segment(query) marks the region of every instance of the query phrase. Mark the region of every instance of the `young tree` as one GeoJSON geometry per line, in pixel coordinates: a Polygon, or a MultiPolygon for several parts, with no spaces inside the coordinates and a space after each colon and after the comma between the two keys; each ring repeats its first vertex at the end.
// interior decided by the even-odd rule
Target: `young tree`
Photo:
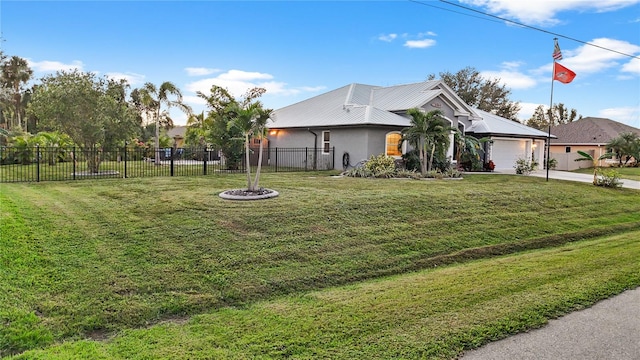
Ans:
{"type": "MultiPolygon", "coordinates": [[[[518,122],[517,115],[520,109],[519,103],[510,100],[511,90],[507,89],[505,85],[500,86],[500,79],[487,79],[482,76],[479,71],[472,67],[467,67],[455,73],[448,72],[440,72],[439,77],[447,85],[466,103],[477,108],[518,122]]],[[[436,79],[436,74],[430,74],[427,79],[432,80],[436,79]]]]}
{"type": "Polygon", "coordinates": [[[603,154],[597,158],[595,158],[590,154],[586,152],[582,151],[577,151],[577,153],[581,156],[578,158],[574,160],[577,161],[591,161],[592,165],[594,169],[594,173],[593,184],[597,184],[597,171],[599,167],[598,165],[600,160],[609,159],[613,157],[614,153],[610,152],[603,154]]]}
{"type": "Polygon", "coordinates": [[[413,108],[406,111],[411,118],[410,122],[411,126],[402,130],[403,141],[408,141],[414,148],[418,150],[421,167],[421,173],[424,177],[427,172],[431,171],[431,166],[433,162],[433,156],[437,153],[442,156],[446,151],[449,145],[449,135],[452,129],[447,123],[440,110],[434,110],[427,113],[417,108],[413,108]],[[429,159],[426,158],[429,153],[429,159]]]}
{"type": "Polygon", "coordinates": [[[76,70],[71,72],[61,71],[42,79],[42,84],[36,88],[27,111],[39,118],[39,125],[46,129],[61,131],[69,136],[80,147],[87,159],[88,170],[92,172],[98,172],[101,159],[101,148],[119,145],[118,142],[130,139],[139,127],[135,112],[128,102],[123,97],[126,90],[126,82],[118,82],[104,77],[99,79],[95,74],[80,72],[76,70]]]}
{"type": "Polygon", "coordinates": [[[138,91],[140,102],[144,113],[148,119],[155,123],[155,164],[160,165],[159,153],[160,135],[159,130],[161,125],[165,125],[168,129],[174,125],[169,115],[167,110],[163,111],[161,106],[165,105],[167,108],[176,107],[190,116],[191,108],[182,102],[182,94],[178,88],[171,82],[165,81],[158,88],[152,83],[148,82],[138,91]],[[170,100],[172,95],[175,100],[170,100]]]}
{"type": "MultiPolygon", "coordinates": [[[[208,116],[202,122],[201,131],[208,134],[212,143],[221,146],[226,159],[236,160],[237,155],[242,155],[242,148],[244,144],[244,153],[246,165],[247,181],[247,191],[254,192],[258,190],[259,179],[261,168],[264,135],[266,130],[266,124],[272,111],[263,107],[262,103],[256,100],[267,91],[263,88],[251,88],[239,100],[234,98],[226,89],[214,85],[209,96],[198,91],[198,96],[206,100],[210,109],[208,116]],[[256,173],[253,182],[251,178],[250,151],[250,140],[257,136],[261,139],[256,173]]],[[[194,125],[198,124],[198,119],[194,119],[194,125]]]]}
{"type": "Polygon", "coordinates": [[[243,150],[243,139],[239,128],[231,125],[232,119],[225,110],[229,105],[237,101],[226,89],[213,85],[210,91],[210,95],[206,95],[201,92],[197,92],[197,95],[206,101],[209,110],[206,116],[201,121],[197,118],[190,124],[188,133],[200,134],[204,135],[206,140],[215,146],[219,147],[224,156],[227,168],[231,170],[237,170],[242,160],[243,150]]]}
{"type": "MultiPolygon", "coordinates": [[[[11,127],[15,126],[22,127],[22,121],[24,113],[23,98],[24,86],[31,78],[33,71],[30,69],[26,60],[17,56],[13,56],[7,60],[4,60],[0,66],[0,84],[11,93],[11,104],[13,108],[13,119],[10,119],[11,127]],[[13,122],[15,119],[15,125],[13,122]]],[[[27,125],[25,120],[24,125],[24,131],[27,131],[27,125]]]]}

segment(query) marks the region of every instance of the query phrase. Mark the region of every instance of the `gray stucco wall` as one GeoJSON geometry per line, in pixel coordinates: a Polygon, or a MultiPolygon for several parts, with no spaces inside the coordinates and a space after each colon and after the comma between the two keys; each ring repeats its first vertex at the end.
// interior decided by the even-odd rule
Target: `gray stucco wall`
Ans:
{"type": "Polygon", "coordinates": [[[342,161],[344,153],[349,153],[350,165],[356,165],[359,161],[368,159],[372,155],[378,155],[385,152],[386,142],[386,134],[393,131],[400,131],[401,127],[336,127],[334,128],[290,129],[285,129],[277,130],[276,134],[269,134],[270,148],[303,148],[307,147],[311,149],[314,147],[314,135],[309,131],[313,131],[318,137],[318,142],[317,147],[321,150],[323,146],[322,135],[323,131],[330,131],[330,146],[335,149],[335,158],[334,169],[339,170],[343,169],[342,161]]]}

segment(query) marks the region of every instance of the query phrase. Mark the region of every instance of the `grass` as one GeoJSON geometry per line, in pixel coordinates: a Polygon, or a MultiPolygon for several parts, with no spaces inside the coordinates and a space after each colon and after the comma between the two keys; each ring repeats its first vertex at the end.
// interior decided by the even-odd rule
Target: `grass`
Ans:
{"type": "MultiPolygon", "coordinates": [[[[252,314],[254,307],[269,304],[285,294],[284,302],[309,302],[313,312],[321,310],[304,294],[341,285],[358,290],[363,280],[378,279],[443,265],[608,236],[615,239],[602,261],[618,261],[616,240],[633,242],[640,226],[640,193],[629,189],[611,190],[580,184],[512,176],[470,176],[460,181],[422,181],[337,178],[308,174],[265,174],[262,183],[281,192],[281,197],[263,202],[227,202],[215,196],[222,190],[244,186],[243,175],[184,178],[164,178],[0,185],[1,234],[0,285],[0,356],[85,338],[101,339],[114,334],[135,334],[143,338],[153,335],[154,324],[199,314],[215,317],[239,311],[239,324],[277,324],[277,318],[252,314]]],[[[640,282],[622,273],[612,277],[620,286],[609,285],[612,266],[605,264],[583,290],[586,304],[640,282]]],[[[364,336],[352,328],[342,341],[354,343],[364,339],[364,347],[375,348],[375,328],[364,336]]],[[[68,345],[96,349],[116,358],[123,349],[103,347],[102,343],[77,341],[68,345]]],[[[268,356],[269,334],[265,333],[259,345],[249,345],[247,356],[268,356]]],[[[581,305],[562,289],[549,289],[561,304],[581,305]]],[[[331,346],[316,344],[299,346],[331,356],[331,346]]],[[[442,294],[455,290],[455,285],[442,283],[443,292],[433,300],[448,301],[442,294]]],[[[130,353],[153,351],[141,345],[128,345],[130,353]]],[[[225,350],[222,337],[222,351],[241,354],[242,343],[225,350]]],[[[197,317],[184,324],[168,324],[187,331],[197,317]]],[[[485,323],[482,319],[462,320],[464,326],[485,323]]],[[[516,288],[504,292],[504,298],[520,294],[516,288]]],[[[361,315],[347,311],[342,316],[357,319],[361,315]]],[[[460,346],[448,344],[445,357],[460,346]]],[[[206,346],[205,334],[194,347],[206,346]]],[[[293,330],[302,320],[290,319],[293,330]]],[[[473,345],[487,340],[479,334],[473,345]]],[[[535,286],[536,282],[524,281],[523,287],[535,286]]],[[[397,345],[408,352],[413,345],[397,345]]],[[[53,346],[47,356],[61,349],[53,346]]],[[[302,352],[295,356],[308,357],[312,354],[302,352]]],[[[554,305],[557,313],[567,309],[554,305]]],[[[222,335],[224,329],[210,330],[222,335]]],[[[519,328],[532,326],[525,322],[519,328]]]]}
{"type": "Polygon", "coordinates": [[[258,302],[243,308],[226,308],[193,317],[185,322],[167,322],[144,329],[125,330],[107,341],[84,340],[69,342],[43,350],[25,353],[17,359],[71,359],[76,358],[109,359],[171,359],[180,358],[199,359],[222,358],[234,359],[261,358],[358,358],[366,359],[453,358],[463,351],[517,332],[542,326],[551,318],[589,305],[598,300],[640,284],[637,259],[640,254],[639,230],[627,234],[574,243],[551,249],[534,251],[432,270],[428,270],[340,287],[258,302]]]}
{"type": "MultiPolygon", "coordinates": [[[[640,181],[640,167],[616,167],[612,169],[617,171],[622,179],[627,179],[631,180],[640,181]]],[[[593,174],[593,168],[583,168],[572,172],[575,172],[587,174],[593,174]]]]}

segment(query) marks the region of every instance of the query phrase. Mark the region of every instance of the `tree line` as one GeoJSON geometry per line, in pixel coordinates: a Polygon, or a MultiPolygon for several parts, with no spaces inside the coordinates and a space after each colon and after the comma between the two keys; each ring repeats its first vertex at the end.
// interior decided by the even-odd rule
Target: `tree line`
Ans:
{"type": "MultiPolygon", "coordinates": [[[[0,145],[63,147],[73,145],[84,151],[89,172],[98,172],[101,160],[101,149],[120,147],[129,144],[155,149],[173,146],[171,139],[165,133],[175,125],[169,114],[169,108],[177,108],[188,115],[189,130],[185,139],[187,145],[220,147],[228,159],[227,164],[230,168],[238,168],[251,136],[263,136],[271,110],[265,108],[258,99],[267,90],[260,88],[250,89],[243,99],[234,99],[225,89],[213,85],[211,94],[197,93],[208,102],[208,113],[193,114],[191,108],[183,102],[181,90],[169,80],[158,85],[148,82],[139,88],[132,88],[126,80],[117,80],[77,70],[56,72],[45,76],[29,87],[33,74],[26,60],[16,56],[9,57],[0,51],[0,145]]],[[[154,160],[158,164],[158,150],[154,160]]],[[[258,185],[257,177],[252,183],[258,185]]],[[[4,163],[12,160],[0,159],[4,163]]]]}

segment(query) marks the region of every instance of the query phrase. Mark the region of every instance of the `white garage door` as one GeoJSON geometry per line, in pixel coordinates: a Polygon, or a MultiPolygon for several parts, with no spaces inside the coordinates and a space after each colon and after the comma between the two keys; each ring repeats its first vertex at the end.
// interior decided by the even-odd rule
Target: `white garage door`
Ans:
{"type": "Polygon", "coordinates": [[[492,148],[491,157],[495,165],[495,170],[513,170],[517,159],[522,158],[526,158],[526,140],[519,140],[515,139],[511,140],[503,139],[495,139],[492,148]]]}

